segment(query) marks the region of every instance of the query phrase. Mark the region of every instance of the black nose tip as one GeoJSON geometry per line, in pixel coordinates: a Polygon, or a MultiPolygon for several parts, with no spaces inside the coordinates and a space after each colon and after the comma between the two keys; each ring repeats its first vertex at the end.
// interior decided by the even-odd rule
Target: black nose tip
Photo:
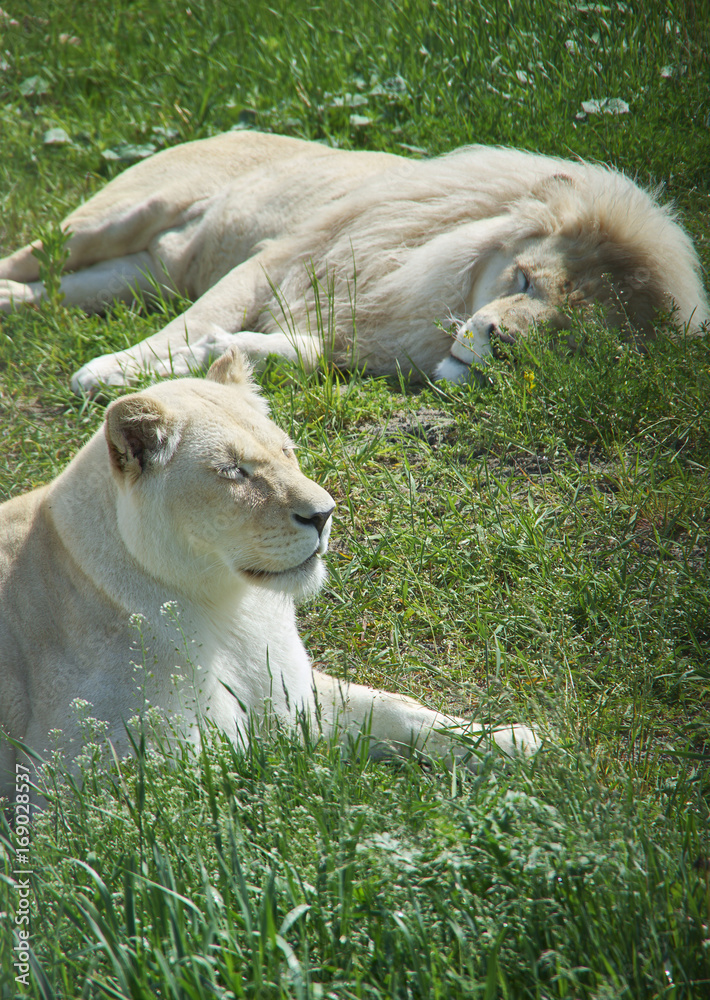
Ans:
{"type": "Polygon", "coordinates": [[[306,525],[311,525],[315,527],[319,536],[323,530],[334,509],[334,504],[328,510],[316,513],[308,517],[302,516],[294,513],[294,517],[297,522],[306,525]]]}

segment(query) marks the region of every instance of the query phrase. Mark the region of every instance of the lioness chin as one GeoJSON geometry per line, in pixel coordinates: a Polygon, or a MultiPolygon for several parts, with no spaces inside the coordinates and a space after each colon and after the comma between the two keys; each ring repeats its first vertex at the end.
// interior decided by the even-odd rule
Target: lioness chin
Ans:
{"type": "MultiPolygon", "coordinates": [[[[178,290],[196,301],[181,315],[136,347],[90,361],[71,380],[76,392],[92,392],[102,384],[127,384],[144,367],[161,374],[184,374],[235,344],[256,361],[277,353],[311,367],[323,356],[342,368],[363,367],[375,375],[403,370],[460,381],[494,352],[499,341],[524,337],[532,323],[565,329],[570,311],[598,303],[628,337],[652,336],[656,311],[673,311],[678,326],[696,334],[709,316],[695,248],[671,211],[620,172],[594,164],[493,147],[473,146],[430,160],[413,160],[390,154],[337,150],[317,143],[255,132],[233,132],[169,148],[126,170],[64,220],[70,251],[61,285],[67,304],[100,313],[114,299],[129,301],[159,285],[167,295],[178,290]]],[[[44,293],[32,245],[0,261],[0,310],[39,301],[44,293]]]]}
{"type": "MultiPolygon", "coordinates": [[[[466,756],[465,746],[446,736],[480,728],[430,711],[412,699],[352,684],[343,684],[313,669],[295,626],[294,598],[317,592],[325,577],[322,558],[327,547],[334,504],[330,495],[300,472],[291,441],[268,417],[268,410],[238,352],[232,350],[212,366],[206,378],[167,381],[111,403],[103,427],[52,483],[0,506],[0,796],[11,798],[19,755],[2,733],[42,754],[50,745],[53,730],[62,733],[59,742],[71,760],[81,748],[80,729],[73,702],[89,702],[92,716],[108,723],[108,736],[119,754],[128,750],[125,725],[145,703],[159,708],[168,720],[180,717],[185,736],[197,740],[203,713],[236,742],[247,739],[252,721],[272,717],[293,724],[301,713],[327,733],[353,734],[365,726],[372,754],[418,750],[445,756],[466,756]],[[136,615],[141,622],[142,651],[137,649],[136,615]],[[148,668],[137,673],[134,660],[148,668]]],[[[491,735],[506,754],[536,750],[538,739],[527,727],[513,725],[491,735]]]]}

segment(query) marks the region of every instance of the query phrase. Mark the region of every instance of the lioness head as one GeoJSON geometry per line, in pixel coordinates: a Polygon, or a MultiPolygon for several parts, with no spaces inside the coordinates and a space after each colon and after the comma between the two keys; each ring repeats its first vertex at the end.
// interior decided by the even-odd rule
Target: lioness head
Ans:
{"type": "Polygon", "coordinates": [[[160,383],[144,391],[114,401],[107,410],[105,430],[112,471],[117,484],[117,507],[120,532],[129,551],[147,573],[188,593],[209,592],[212,600],[250,583],[301,597],[317,589],[325,577],[321,556],[326,551],[334,503],[330,495],[300,472],[292,441],[268,416],[268,408],[250,379],[250,371],[239,353],[232,350],[213,364],[205,379],[181,379],[160,383]]]}

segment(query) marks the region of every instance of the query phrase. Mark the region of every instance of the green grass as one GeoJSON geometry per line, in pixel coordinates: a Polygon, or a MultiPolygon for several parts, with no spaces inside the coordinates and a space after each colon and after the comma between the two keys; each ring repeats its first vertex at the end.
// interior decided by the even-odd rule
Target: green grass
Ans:
{"type": "Polygon", "coordinates": [[[631,777],[612,790],[586,754],[556,752],[540,767],[517,771],[513,781],[490,759],[478,777],[465,780],[409,765],[397,771],[363,763],[320,745],[302,744],[284,734],[243,754],[216,737],[198,760],[184,752],[166,773],[164,763],[144,756],[113,785],[91,767],[82,793],[63,790],[53,812],[40,819],[32,836],[43,867],[37,878],[38,909],[34,921],[49,979],[45,995],[89,996],[172,997],[428,997],[689,995],[688,984],[705,976],[701,928],[707,898],[689,857],[703,841],[697,818],[689,814],[681,831],[671,820],[674,794],[693,794],[686,782],[659,791],[656,803],[639,802],[631,777]]]}
{"type": "MultiPolygon", "coordinates": [[[[486,384],[423,387],[324,371],[311,376],[274,362],[262,378],[276,417],[300,445],[302,464],[338,501],[327,588],[301,611],[302,633],[317,663],[337,675],[412,694],[432,704],[485,719],[521,719],[541,728],[549,742],[535,763],[506,771],[491,757],[477,777],[366,763],[312,739],[279,734],[240,755],[214,735],[202,755],[173,751],[168,762],[143,753],[109,782],[99,760],[87,759],[83,790],[58,783],[56,800],[32,830],[32,946],[37,964],[28,990],[14,981],[12,929],[18,903],[12,836],[5,828],[0,866],[0,997],[259,997],[703,1000],[710,990],[708,759],[710,739],[710,348],[707,342],[658,340],[644,357],[621,348],[601,322],[593,321],[587,354],[569,359],[533,335],[514,364],[496,361],[486,384]]],[[[708,16],[703,4],[455,3],[211,3],[136,2],[11,4],[4,8],[21,23],[0,22],[0,245],[8,253],[116,174],[138,152],[244,124],[355,147],[436,153],[468,141],[514,143],[526,149],[605,160],[649,183],[664,183],[708,266],[710,167],[708,16]],[[583,101],[607,97],[627,101],[629,114],[577,117],[583,101]],[[59,127],[69,141],[44,142],[59,127]]],[[[1,319],[0,404],[3,436],[0,499],[51,479],[101,422],[104,407],[72,397],[67,378],[89,358],[139,340],[164,323],[164,315],[118,307],[105,319],[84,317],[55,303],[1,319]]]]}

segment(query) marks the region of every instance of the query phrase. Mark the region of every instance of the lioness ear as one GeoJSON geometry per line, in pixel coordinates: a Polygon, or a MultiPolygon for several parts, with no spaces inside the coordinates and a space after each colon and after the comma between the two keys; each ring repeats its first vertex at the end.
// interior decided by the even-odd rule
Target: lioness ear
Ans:
{"type": "Polygon", "coordinates": [[[242,352],[237,347],[232,347],[212,364],[205,377],[220,384],[253,385],[251,366],[242,352]]]}
{"type": "Polygon", "coordinates": [[[165,464],[175,451],[179,438],[179,425],[178,418],[155,400],[139,394],[126,396],[115,401],[106,410],[105,431],[111,463],[117,471],[134,479],[139,477],[149,463],[165,464]]]}
{"type": "Polygon", "coordinates": [[[213,363],[206,375],[206,379],[225,385],[231,385],[244,388],[248,390],[244,397],[247,402],[265,416],[269,416],[269,407],[267,402],[260,394],[260,387],[253,377],[253,368],[244,354],[237,347],[232,347],[213,363]]]}

